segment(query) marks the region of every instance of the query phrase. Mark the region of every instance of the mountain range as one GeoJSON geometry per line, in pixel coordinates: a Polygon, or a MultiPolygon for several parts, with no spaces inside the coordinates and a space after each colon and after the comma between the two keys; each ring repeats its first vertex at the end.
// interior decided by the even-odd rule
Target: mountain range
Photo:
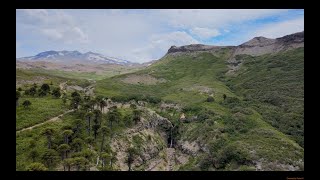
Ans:
{"type": "Polygon", "coordinates": [[[78,63],[85,64],[113,64],[126,65],[130,65],[135,64],[129,61],[107,56],[102,55],[98,53],[90,52],[85,53],[81,53],[78,51],[56,51],[50,50],[52,51],[48,51],[42,52],[34,56],[24,57],[23,57],[16,59],[19,61],[31,61],[35,62],[40,61],[44,61],[57,63],[70,64],[80,64],[78,63]]]}

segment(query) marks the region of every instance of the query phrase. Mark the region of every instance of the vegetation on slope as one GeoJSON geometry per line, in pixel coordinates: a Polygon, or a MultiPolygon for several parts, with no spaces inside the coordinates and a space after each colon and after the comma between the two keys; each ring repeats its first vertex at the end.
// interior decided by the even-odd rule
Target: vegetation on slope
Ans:
{"type": "Polygon", "coordinates": [[[226,82],[233,91],[244,98],[252,107],[262,115],[263,119],[282,132],[283,132],[290,136],[303,147],[304,145],[304,48],[300,48],[291,51],[283,52],[273,55],[270,54],[257,57],[245,56],[239,56],[238,58],[244,61],[242,67],[238,73],[234,76],[226,78],[226,82]]]}

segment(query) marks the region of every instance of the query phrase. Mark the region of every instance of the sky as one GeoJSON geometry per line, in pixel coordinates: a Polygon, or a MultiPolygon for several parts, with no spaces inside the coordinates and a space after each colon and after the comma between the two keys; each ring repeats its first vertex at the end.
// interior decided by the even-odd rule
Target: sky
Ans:
{"type": "Polygon", "coordinates": [[[140,9],[132,9],[128,10],[124,9],[96,9],[84,10],[78,9],[16,9],[16,58],[20,57],[33,56],[44,51],[54,50],[59,51],[66,50],[70,51],[77,50],[82,53],[91,51],[105,55],[135,62],[141,63],[159,59],[164,56],[169,48],[174,45],[179,46],[193,44],[222,45],[239,45],[257,36],[263,36],[269,38],[276,38],[297,32],[304,31],[304,9],[256,9],[234,9],[230,10],[216,9],[156,9],[152,10],[140,9]]]}

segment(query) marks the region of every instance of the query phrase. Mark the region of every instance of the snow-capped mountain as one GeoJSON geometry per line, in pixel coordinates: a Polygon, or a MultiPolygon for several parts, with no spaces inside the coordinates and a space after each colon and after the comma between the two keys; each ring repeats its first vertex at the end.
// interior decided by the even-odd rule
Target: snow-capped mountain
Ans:
{"type": "Polygon", "coordinates": [[[46,61],[50,62],[67,63],[67,64],[74,63],[86,63],[105,64],[114,64],[129,65],[134,63],[131,63],[131,62],[117,58],[106,56],[96,53],[93,52],[81,53],[78,51],[46,51],[38,54],[34,56],[18,58],[17,60],[22,61],[46,61]]]}

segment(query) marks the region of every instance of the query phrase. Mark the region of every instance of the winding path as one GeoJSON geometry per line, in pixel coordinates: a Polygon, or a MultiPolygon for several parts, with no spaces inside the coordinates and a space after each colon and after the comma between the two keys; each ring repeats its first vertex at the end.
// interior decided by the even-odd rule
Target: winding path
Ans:
{"type": "Polygon", "coordinates": [[[71,110],[64,112],[64,113],[50,119],[46,121],[32,126],[25,128],[22,129],[15,132],[18,133],[26,130],[30,130],[34,128],[50,122],[53,122],[59,120],[62,116],[66,114],[74,111],[75,110],[71,110]]]}

